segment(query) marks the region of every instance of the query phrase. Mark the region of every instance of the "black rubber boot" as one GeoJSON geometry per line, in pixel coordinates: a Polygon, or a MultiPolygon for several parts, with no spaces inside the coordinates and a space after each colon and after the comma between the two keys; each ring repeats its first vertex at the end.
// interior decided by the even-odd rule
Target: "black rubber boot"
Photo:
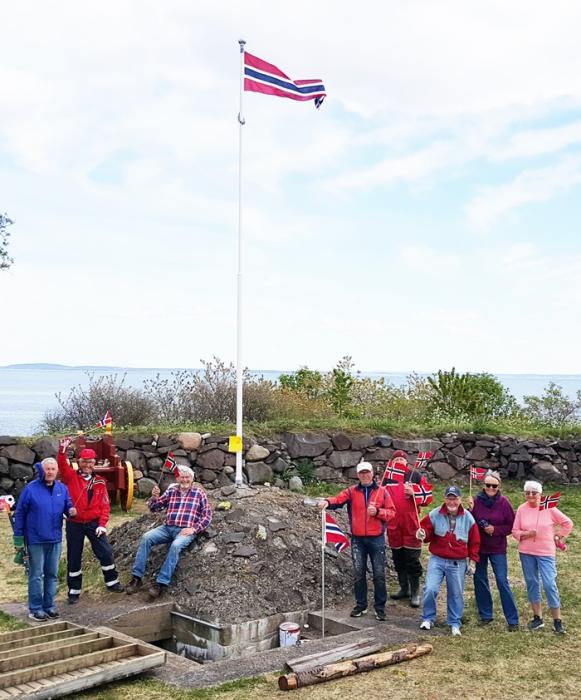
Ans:
{"type": "Polygon", "coordinates": [[[410,577],[410,607],[415,608],[420,608],[420,579],[417,577],[410,577]]]}
{"type": "Polygon", "coordinates": [[[406,573],[398,573],[398,578],[400,587],[399,591],[391,596],[391,598],[396,600],[408,598],[410,595],[410,591],[408,577],[406,573]]]}

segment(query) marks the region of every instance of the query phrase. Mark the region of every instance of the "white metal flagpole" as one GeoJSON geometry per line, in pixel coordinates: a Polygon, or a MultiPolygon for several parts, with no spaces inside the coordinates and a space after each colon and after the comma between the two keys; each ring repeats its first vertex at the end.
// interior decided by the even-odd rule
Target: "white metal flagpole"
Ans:
{"type": "MultiPolygon", "coordinates": [[[[243,128],[245,121],[243,114],[244,75],[244,62],[245,40],[240,39],[239,43],[240,49],[240,105],[238,117],[239,127],[239,178],[238,247],[237,290],[236,348],[236,434],[241,442],[243,437],[243,378],[242,355],[242,210],[242,156],[243,128]]],[[[242,446],[240,444],[236,455],[235,485],[240,488],[243,484],[242,461],[242,446]]]]}
{"type": "Polygon", "coordinates": [[[325,532],[325,522],[326,520],[325,511],[324,508],[321,512],[321,565],[322,569],[321,576],[321,584],[322,588],[321,595],[321,636],[323,640],[325,637],[325,539],[326,541],[325,532]]]}

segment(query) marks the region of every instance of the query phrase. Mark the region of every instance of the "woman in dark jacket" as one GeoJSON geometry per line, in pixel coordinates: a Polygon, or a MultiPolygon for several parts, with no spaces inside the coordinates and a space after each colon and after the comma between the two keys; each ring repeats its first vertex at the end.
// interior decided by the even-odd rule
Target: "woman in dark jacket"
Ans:
{"type": "Polygon", "coordinates": [[[27,485],[22,492],[18,501],[14,521],[14,544],[17,551],[26,546],[29,556],[28,602],[31,619],[40,622],[59,617],[54,605],[57,583],[58,564],[62,545],[62,526],[64,515],[76,515],[67,487],[57,479],[58,467],[55,459],[48,458],[36,465],[39,477],[27,485]]]}
{"type": "Polygon", "coordinates": [[[476,567],[474,578],[474,586],[476,603],[482,626],[490,623],[493,618],[493,605],[488,576],[488,562],[490,561],[500,596],[503,610],[509,631],[518,631],[519,618],[515,600],[508,581],[507,568],[507,536],[511,533],[515,515],[513,508],[509,500],[500,493],[501,480],[498,472],[490,470],[485,474],[483,490],[474,498],[469,498],[469,508],[480,530],[480,559],[476,567]]]}

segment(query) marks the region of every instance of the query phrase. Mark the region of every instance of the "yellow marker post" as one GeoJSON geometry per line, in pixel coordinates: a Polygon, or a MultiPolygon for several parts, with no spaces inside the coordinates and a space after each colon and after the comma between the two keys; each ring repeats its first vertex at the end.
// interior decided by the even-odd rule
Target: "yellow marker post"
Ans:
{"type": "Polygon", "coordinates": [[[232,453],[237,453],[242,452],[243,448],[243,444],[242,437],[238,435],[230,435],[229,438],[228,447],[228,451],[232,453]]]}

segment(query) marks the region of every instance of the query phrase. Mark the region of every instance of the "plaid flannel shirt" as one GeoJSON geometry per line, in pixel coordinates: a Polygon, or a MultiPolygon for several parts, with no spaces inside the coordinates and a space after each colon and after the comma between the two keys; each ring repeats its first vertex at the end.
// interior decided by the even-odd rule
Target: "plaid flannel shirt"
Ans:
{"type": "Polygon", "coordinates": [[[203,531],[210,525],[212,518],[212,511],[204,490],[193,487],[183,493],[177,484],[171,486],[158,498],[151,498],[149,502],[149,509],[153,512],[157,512],[167,508],[166,525],[182,528],[192,528],[196,534],[203,531]]]}

